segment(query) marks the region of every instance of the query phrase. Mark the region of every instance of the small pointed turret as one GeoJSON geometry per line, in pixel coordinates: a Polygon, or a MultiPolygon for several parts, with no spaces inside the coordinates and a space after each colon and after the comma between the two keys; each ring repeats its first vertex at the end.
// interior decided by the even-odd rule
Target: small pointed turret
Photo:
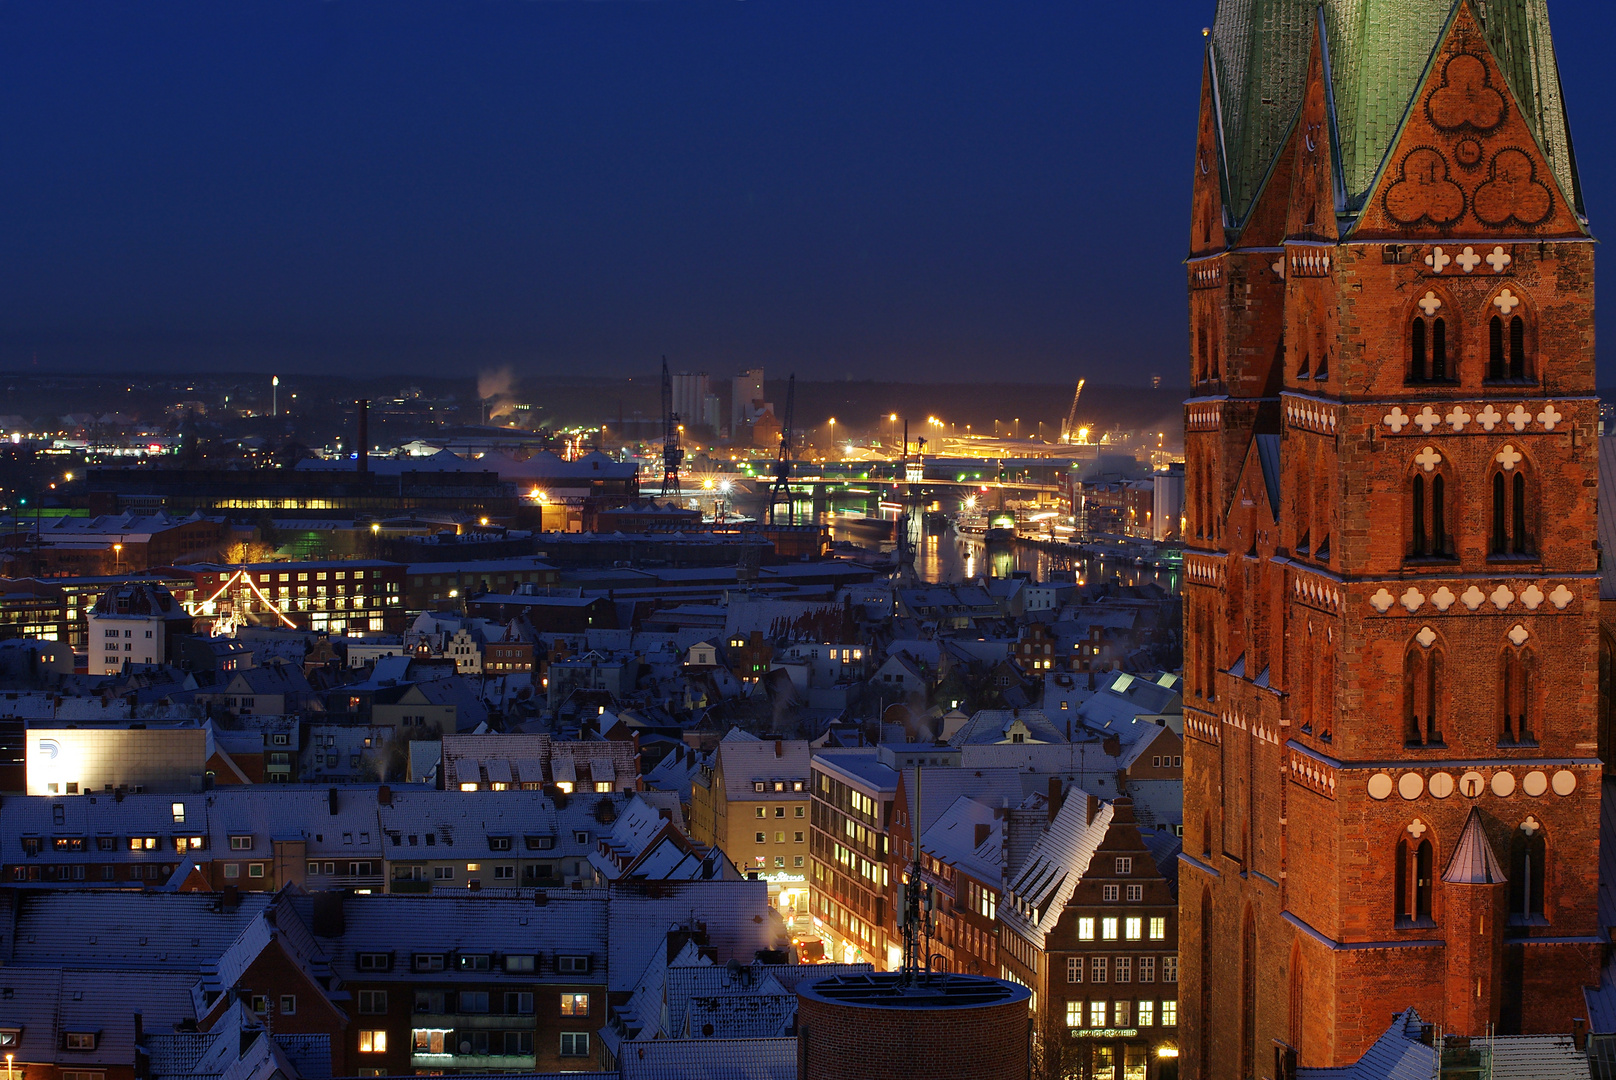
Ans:
{"type": "Polygon", "coordinates": [[[1501,1004],[1502,944],[1508,883],[1487,836],[1480,812],[1473,807],[1443,875],[1446,979],[1444,1028],[1456,1034],[1480,1036],[1498,1022],[1501,1004]]]}

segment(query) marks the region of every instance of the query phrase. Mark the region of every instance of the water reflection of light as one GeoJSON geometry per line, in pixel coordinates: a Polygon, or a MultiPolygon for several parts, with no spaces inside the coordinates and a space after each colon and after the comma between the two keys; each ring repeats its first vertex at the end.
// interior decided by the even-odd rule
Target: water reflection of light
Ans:
{"type": "MultiPolygon", "coordinates": [[[[955,583],[974,580],[981,574],[1004,577],[1016,572],[1030,573],[1034,580],[1046,581],[1057,571],[1073,574],[1078,586],[1114,579],[1127,587],[1152,582],[1173,593],[1178,593],[1181,583],[1179,571],[1135,566],[1129,562],[1102,559],[1077,553],[1056,553],[1018,544],[1008,551],[986,552],[979,540],[964,537],[950,529],[938,535],[920,526],[917,520],[912,536],[916,552],[915,569],[920,580],[931,583],[955,583]]],[[[831,525],[833,540],[850,540],[864,547],[876,546],[869,540],[839,526],[833,515],[822,515],[820,520],[831,525]]],[[[883,553],[891,553],[895,545],[890,540],[877,545],[883,553]]]]}

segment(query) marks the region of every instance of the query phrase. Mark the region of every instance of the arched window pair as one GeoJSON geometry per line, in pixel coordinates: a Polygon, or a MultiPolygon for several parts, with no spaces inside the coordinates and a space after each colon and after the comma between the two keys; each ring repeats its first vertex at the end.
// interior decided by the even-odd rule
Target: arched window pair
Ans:
{"type": "Polygon", "coordinates": [[[1489,356],[1488,381],[1526,381],[1532,377],[1526,347],[1525,321],[1521,315],[1517,314],[1506,317],[1494,315],[1489,321],[1489,356]]]}
{"type": "Polygon", "coordinates": [[[1430,839],[1421,839],[1412,847],[1406,835],[1398,840],[1396,851],[1394,912],[1396,925],[1409,926],[1431,925],[1434,921],[1433,897],[1434,849],[1430,839]]]}
{"type": "Polygon", "coordinates": [[[1411,482],[1410,531],[1409,555],[1414,558],[1453,558],[1454,546],[1449,529],[1449,494],[1447,480],[1441,472],[1429,474],[1416,470],[1411,482]]]}
{"type": "Polygon", "coordinates": [[[1506,743],[1535,743],[1537,739],[1535,729],[1536,709],[1534,701],[1536,674],[1535,656],[1527,649],[1508,646],[1501,655],[1499,677],[1499,706],[1501,711],[1500,740],[1506,743]]]}
{"type": "Polygon", "coordinates": [[[1449,361],[1447,322],[1443,317],[1417,315],[1412,321],[1410,329],[1410,347],[1411,357],[1409,382],[1414,383],[1449,382],[1457,380],[1457,360],[1449,361]]]}
{"type": "Polygon", "coordinates": [[[1528,529],[1527,480],[1523,470],[1517,469],[1506,470],[1498,469],[1493,473],[1491,500],[1490,554],[1497,556],[1530,554],[1534,549],[1528,529]]]}
{"type": "Polygon", "coordinates": [[[1439,713],[1442,705],[1438,690],[1444,660],[1439,649],[1420,645],[1416,642],[1410,645],[1405,655],[1403,686],[1403,724],[1405,745],[1414,746],[1443,744],[1439,713]]]}

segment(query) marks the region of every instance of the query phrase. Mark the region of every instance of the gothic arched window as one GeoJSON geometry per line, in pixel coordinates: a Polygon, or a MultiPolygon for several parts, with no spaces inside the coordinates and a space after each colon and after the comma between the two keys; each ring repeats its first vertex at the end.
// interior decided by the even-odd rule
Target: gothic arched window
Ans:
{"type": "Polygon", "coordinates": [[[1509,875],[1510,889],[1510,917],[1512,922],[1531,922],[1543,919],[1546,869],[1546,842],[1540,827],[1530,817],[1526,826],[1516,830],[1512,838],[1509,875]]]}
{"type": "Polygon", "coordinates": [[[1536,515],[1532,511],[1528,478],[1519,454],[1511,445],[1506,445],[1498,456],[1509,459],[1509,468],[1499,467],[1494,470],[1491,482],[1491,500],[1489,553],[1494,556],[1515,556],[1532,554],[1535,550],[1531,530],[1536,515]]]}
{"type": "Polygon", "coordinates": [[[1454,543],[1449,530],[1451,493],[1448,479],[1441,470],[1428,473],[1416,467],[1409,485],[1409,532],[1408,553],[1411,558],[1454,558],[1454,543]]]}
{"type": "Polygon", "coordinates": [[[1442,663],[1440,651],[1433,647],[1425,647],[1414,641],[1405,654],[1403,689],[1403,718],[1404,740],[1407,745],[1441,745],[1443,741],[1438,718],[1439,707],[1438,684],[1442,663]]]}
{"type": "Polygon", "coordinates": [[[1248,905],[1244,915],[1242,936],[1241,973],[1242,1014],[1241,1027],[1241,1063],[1239,1075],[1243,1077],[1254,1076],[1256,1040],[1256,937],[1254,913],[1248,905]]]}
{"type": "Polygon", "coordinates": [[[1432,898],[1433,894],[1434,852],[1431,841],[1427,839],[1420,842],[1415,852],[1414,863],[1414,918],[1419,921],[1430,921],[1433,916],[1432,898]]]}
{"type": "Polygon", "coordinates": [[[1415,315],[1410,326],[1410,364],[1408,381],[1412,383],[1445,382],[1455,381],[1457,376],[1456,365],[1449,360],[1447,320],[1440,316],[1415,315]]]}
{"type": "Polygon", "coordinates": [[[1501,655],[1500,662],[1499,703],[1502,717],[1500,737],[1503,742],[1526,743],[1534,742],[1536,738],[1533,728],[1534,712],[1533,701],[1535,674],[1535,658],[1530,650],[1507,645],[1501,655]]]}
{"type": "Polygon", "coordinates": [[[1489,321],[1489,346],[1488,381],[1527,381],[1534,377],[1528,355],[1525,318],[1519,313],[1508,316],[1495,315],[1489,321]]]}
{"type": "Polygon", "coordinates": [[[1405,836],[1401,836],[1395,846],[1396,864],[1394,869],[1395,905],[1395,922],[1402,926],[1427,924],[1433,919],[1433,883],[1434,849],[1430,839],[1423,839],[1413,846],[1405,836]]]}
{"type": "Polygon", "coordinates": [[[1210,1019],[1212,1007],[1212,979],[1211,974],[1214,929],[1213,902],[1209,887],[1203,887],[1201,910],[1200,959],[1198,976],[1200,1005],[1199,1015],[1196,1019],[1198,1040],[1200,1075],[1210,1075],[1210,1019]]]}

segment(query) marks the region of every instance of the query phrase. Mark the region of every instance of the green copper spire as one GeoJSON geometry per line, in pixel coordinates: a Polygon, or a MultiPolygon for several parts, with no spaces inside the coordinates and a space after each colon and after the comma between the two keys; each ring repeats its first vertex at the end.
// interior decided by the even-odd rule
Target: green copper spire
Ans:
{"type": "MultiPolygon", "coordinates": [[[[1237,223],[1245,217],[1299,107],[1315,25],[1322,23],[1334,113],[1335,154],[1348,213],[1360,206],[1381,167],[1445,30],[1460,0],[1219,0],[1211,37],[1231,215],[1237,223]]],[[[1532,130],[1574,206],[1581,212],[1581,198],[1544,0],[1473,0],[1476,15],[1532,130]]]]}

